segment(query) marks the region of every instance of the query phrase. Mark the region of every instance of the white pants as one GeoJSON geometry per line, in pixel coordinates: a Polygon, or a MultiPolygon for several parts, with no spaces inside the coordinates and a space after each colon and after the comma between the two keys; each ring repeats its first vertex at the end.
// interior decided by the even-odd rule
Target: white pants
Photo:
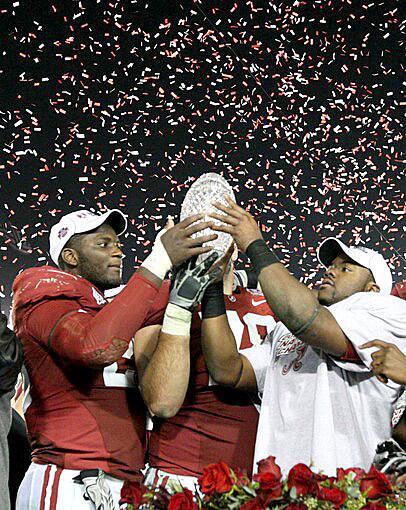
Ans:
{"type": "Polygon", "coordinates": [[[171,494],[174,488],[178,487],[179,485],[192,491],[201,492],[198,489],[198,481],[197,477],[172,474],[156,468],[152,467],[148,467],[146,471],[143,483],[148,486],[157,487],[163,487],[167,489],[171,494]]]}
{"type": "MultiPolygon", "coordinates": [[[[78,475],[81,471],[63,469],[51,464],[47,465],[43,465],[32,463],[27,471],[18,491],[16,506],[16,510],[94,510],[94,504],[90,501],[84,499],[85,487],[83,484],[74,482],[73,478],[78,475]]],[[[111,492],[115,507],[118,510],[121,490],[123,483],[124,482],[105,474],[105,480],[111,492]]]]}

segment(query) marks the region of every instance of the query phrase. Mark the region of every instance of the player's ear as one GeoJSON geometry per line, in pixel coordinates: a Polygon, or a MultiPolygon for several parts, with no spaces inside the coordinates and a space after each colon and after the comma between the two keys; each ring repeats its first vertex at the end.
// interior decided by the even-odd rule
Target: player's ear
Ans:
{"type": "Polygon", "coordinates": [[[65,264],[70,267],[77,267],[77,266],[79,262],[79,255],[77,251],[75,249],[71,248],[64,248],[61,254],[62,259],[65,264]]]}
{"type": "Polygon", "coordinates": [[[380,292],[380,288],[375,282],[371,281],[369,281],[366,285],[364,291],[367,292],[380,292]]]}

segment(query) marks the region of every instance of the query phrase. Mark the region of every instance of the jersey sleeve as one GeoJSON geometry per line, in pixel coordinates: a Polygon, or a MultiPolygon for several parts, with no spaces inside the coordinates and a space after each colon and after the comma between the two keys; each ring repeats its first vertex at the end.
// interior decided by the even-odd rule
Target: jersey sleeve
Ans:
{"type": "Polygon", "coordinates": [[[391,293],[393,295],[398,297],[402,299],[406,299],[406,280],[401,282],[400,282],[395,285],[391,293]]]}
{"type": "Polygon", "coordinates": [[[66,315],[80,310],[80,304],[74,300],[59,299],[45,301],[33,309],[26,319],[26,329],[29,334],[34,337],[37,342],[46,346],[48,346],[52,332],[53,332],[58,324],[62,319],[66,315]]]}
{"type": "Polygon", "coordinates": [[[385,296],[373,293],[358,293],[342,302],[328,308],[334,316],[340,327],[352,344],[362,363],[347,361],[331,357],[336,364],[345,370],[357,372],[369,372],[372,361],[371,354],[376,351],[376,347],[365,349],[359,348],[366,342],[378,339],[397,345],[406,354],[406,303],[400,299],[392,296],[385,296]]]}
{"type": "Polygon", "coordinates": [[[166,307],[168,303],[170,290],[170,280],[165,280],[162,285],[146,318],[144,325],[144,327],[154,325],[162,325],[166,307]]]}
{"type": "Polygon", "coordinates": [[[103,297],[96,293],[102,301],[90,305],[94,290],[89,283],[89,288],[70,286],[70,294],[65,287],[57,295],[53,282],[45,281],[46,292],[41,301],[38,295],[36,299],[29,301],[27,305],[18,307],[15,315],[19,320],[15,322],[32,337],[54,351],[65,361],[95,368],[101,368],[118,360],[127,349],[129,343],[135,334],[144,324],[158,292],[158,288],[137,272],[131,279],[123,291],[107,304],[103,297]],[[80,289],[84,291],[85,295],[81,295],[80,289]]]}
{"type": "Polygon", "coordinates": [[[271,348],[271,344],[266,340],[263,344],[254,346],[250,348],[244,350],[242,355],[247,358],[251,365],[254,371],[256,379],[259,394],[264,392],[265,382],[266,375],[270,360],[271,348]]]}

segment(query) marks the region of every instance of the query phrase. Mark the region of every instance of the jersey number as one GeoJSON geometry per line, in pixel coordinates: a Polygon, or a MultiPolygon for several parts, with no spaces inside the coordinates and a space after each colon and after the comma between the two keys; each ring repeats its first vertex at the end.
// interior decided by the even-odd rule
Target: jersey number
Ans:
{"type": "Polygon", "coordinates": [[[104,384],[108,387],[118,387],[137,388],[135,369],[129,369],[127,360],[132,359],[133,361],[133,343],[131,342],[127,350],[118,361],[104,368],[103,373],[104,384]]]}
{"type": "Polygon", "coordinates": [[[259,345],[263,342],[263,338],[272,331],[276,323],[273,317],[269,315],[261,315],[250,312],[246,313],[241,319],[237,312],[233,310],[227,310],[227,316],[229,324],[235,338],[238,350],[250,347],[255,345],[259,345]]]}

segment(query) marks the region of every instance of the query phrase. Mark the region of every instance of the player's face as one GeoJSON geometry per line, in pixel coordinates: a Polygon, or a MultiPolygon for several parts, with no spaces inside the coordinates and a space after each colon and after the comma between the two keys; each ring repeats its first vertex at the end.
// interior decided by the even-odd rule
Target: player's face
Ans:
{"type": "Polygon", "coordinates": [[[91,233],[85,235],[81,241],[78,253],[78,273],[103,291],[120,285],[122,281],[122,263],[123,255],[117,235],[113,228],[107,224],[103,224],[91,233]]]}
{"type": "Polygon", "coordinates": [[[343,253],[337,256],[327,270],[321,283],[318,290],[318,300],[323,305],[328,306],[338,302],[358,292],[365,291],[368,283],[372,279],[369,270],[359,265],[343,253]]]}

